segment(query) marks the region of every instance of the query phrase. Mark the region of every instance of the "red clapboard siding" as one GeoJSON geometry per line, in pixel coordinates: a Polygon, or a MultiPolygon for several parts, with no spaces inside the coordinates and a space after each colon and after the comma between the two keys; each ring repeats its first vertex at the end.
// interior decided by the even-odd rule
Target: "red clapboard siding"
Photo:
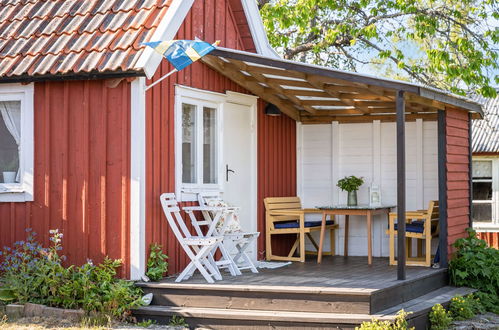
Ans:
{"type": "MultiPolygon", "coordinates": [[[[35,84],[34,100],[35,126],[35,155],[34,202],[24,203],[0,203],[0,246],[10,245],[15,241],[25,239],[25,229],[30,227],[37,232],[41,241],[48,245],[48,230],[58,228],[64,233],[62,253],[68,257],[68,263],[81,264],[90,258],[99,263],[106,256],[122,259],[127,264],[129,252],[129,170],[130,83],[122,82],[115,88],[107,88],[105,79],[88,81],[48,82],[35,84]]],[[[129,267],[122,267],[121,276],[127,276],[129,267]]]]}
{"type": "MultiPolygon", "coordinates": [[[[159,197],[162,192],[175,192],[174,125],[174,95],[175,83],[205,90],[223,93],[228,90],[245,93],[244,89],[201,63],[197,62],[165,80],[148,91],[146,95],[146,174],[146,244],[157,243],[163,245],[165,253],[169,255],[169,273],[175,273],[183,269],[188,262],[187,258],[170,229],[162,212],[159,197]]],[[[258,109],[258,134],[259,138],[258,153],[258,196],[259,214],[258,223],[261,234],[259,254],[262,255],[264,221],[262,207],[262,197],[276,194],[283,195],[295,195],[295,182],[295,122],[284,116],[272,118],[263,114],[263,103],[260,101],[258,109]]],[[[219,39],[222,46],[249,51],[244,45],[228,0],[219,0],[201,1],[197,0],[177,34],[176,39],[191,39],[198,37],[209,42],[219,39]]],[[[168,72],[173,68],[164,60],[157,73],[150,83],[168,72]]]]}
{"type": "MultiPolygon", "coordinates": [[[[277,197],[296,196],[296,122],[287,116],[274,117],[265,115],[263,110],[259,110],[258,116],[258,226],[260,233],[258,244],[259,258],[264,258],[265,252],[265,210],[263,199],[267,197],[277,197]]],[[[287,255],[296,237],[295,235],[280,235],[279,240],[274,240],[272,248],[274,253],[278,255],[287,255]]],[[[259,108],[264,109],[264,102],[259,102],[259,108]]]]}
{"type": "Polygon", "coordinates": [[[488,246],[495,248],[495,249],[499,249],[499,232],[481,232],[477,233],[479,238],[484,240],[487,242],[488,246]]]}
{"type": "Polygon", "coordinates": [[[448,246],[449,253],[453,253],[451,245],[456,239],[467,236],[465,229],[469,227],[469,178],[469,131],[468,127],[469,117],[466,111],[448,108],[446,114],[447,166],[447,180],[448,246]]]}

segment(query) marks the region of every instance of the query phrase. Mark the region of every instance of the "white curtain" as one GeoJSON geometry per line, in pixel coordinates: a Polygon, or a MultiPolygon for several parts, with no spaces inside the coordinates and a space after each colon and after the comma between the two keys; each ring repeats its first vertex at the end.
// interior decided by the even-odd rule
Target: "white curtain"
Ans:
{"type": "MultiPolygon", "coordinates": [[[[18,147],[19,159],[20,161],[20,155],[21,131],[21,115],[20,102],[16,101],[8,101],[6,102],[0,102],[0,112],[7,129],[14,139],[18,147]]],[[[16,182],[20,182],[20,170],[18,170],[16,177],[16,182]]]]}

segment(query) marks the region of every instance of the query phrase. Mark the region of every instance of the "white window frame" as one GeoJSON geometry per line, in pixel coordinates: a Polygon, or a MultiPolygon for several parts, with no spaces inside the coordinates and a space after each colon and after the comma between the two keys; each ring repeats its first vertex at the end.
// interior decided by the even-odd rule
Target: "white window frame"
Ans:
{"type": "Polygon", "coordinates": [[[11,184],[4,183],[0,183],[0,202],[25,202],[34,200],[33,192],[34,180],[34,104],[33,100],[34,96],[34,84],[25,85],[17,84],[0,84],[0,101],[21,101],[21,137],[19,161],[20,182],[11,184]]]}
{"type": "MultiPolygon", "coordinates": [[[[499,158],[491,157],[479,157],[475,156],[471,158],[474,161],[492,161],[492,222],[477,222],[473,221],[473,228],[478,231],[491,231],[489,230],[498,231],[499,229],[499,158]]],[[[476,204],[481,202],[478,200],[472,200],[472,203],[476,204]]]]}
{"type": "MultiPolygon", "coordinates": [[[[223,135],[222,131],[223,123],[223,108],[227,98],[226,95],[178,85],[175,90],[175,168],[176,194],[179,201],[197,201],[197,194],[202,191],[214,191],[221,192],[223,189],[223,135]],[[216,108],[216,113],[217,150],[216,154],[217,164],[217,184],[208,184],[202,183],[203,177],[203,163],[198,161],[196,164],[196,174],[198,181],[197,183],[182,183],[182,103],[197,105],[198,108],[196,120],[201,123],[198,127],[196,139],[203,134],[202,127],[202,107],[216,108]]],[[[197,158],[199,159],[201,144],[196,140],[196,148],[197,158]]]]}

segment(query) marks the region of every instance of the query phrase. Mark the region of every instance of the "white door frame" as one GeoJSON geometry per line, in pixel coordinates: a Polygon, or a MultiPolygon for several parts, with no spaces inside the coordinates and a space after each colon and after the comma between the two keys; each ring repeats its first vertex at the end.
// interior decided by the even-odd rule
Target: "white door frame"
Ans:
{"type": "MultiPolygon", "coordinates": [[[[258,126],[257,121],[258,97],[251,95],[229,91],[226,92],[227,98],[227,103],[239,104],[241,105],[248,106],[251,112],[251,128],[250,157],[251,161],[250,166],[250,172],[251,180],[250,178],[249,196],[251,196],[250,206],[250,216],[251,226],[250,231],[254,232],[258,231],[257,190],[258,166],[257,137],[258,126]]],[[[256,240],[256,245],[254,249],[254,253],[252,256],[253,260],[257,260],[258,254],[258,244],[256,240]]]]}
{"type": "MultiPolygon", "coordinates": [[[[180,99],[184,96],[219,103],[221,107],[219,119],[220,127],[223,127],[223,113],[226,109],[228,103],[237,104],[249,107],[251,114],[251,132],[250,157],[251,161],[250,166],[250,180],[249,195],[251,199],[250,203],[251,207],[250,211],[251,231],[258,231],[257,208],[257,161],[257,109],[258,97],[247,94],[229,91],[224,94],[185,86],[177,85],[175,89],[176,98],[175,103],[175,140],[175,180],[176,192],[180,200],[185,201],[196,201],[197,197],[194,193],[190,194],[182,191],[182,185],[181,180],[182,176],[181,169],[181,150],[179,146],[179,142],[181,138],[180,131],[178,128],[181,123],[179,116],[181,105],[180,99]]],[[[224,192],[225,184],[222,174],[220,183],[216,189],[210,188],[210,190],[218,190],[224,192]]],[[[227,138],[222,131],[221,133],[222,144],[220,152],[222,153],[220,159],[224,160],[223,149],[223,140],[227,138]]],[[[223,160],[219,165],[221,169],[220,173],[225,173],[223,160]]],[[[257,246],[254,253],[257,254],[257,246]]]]}

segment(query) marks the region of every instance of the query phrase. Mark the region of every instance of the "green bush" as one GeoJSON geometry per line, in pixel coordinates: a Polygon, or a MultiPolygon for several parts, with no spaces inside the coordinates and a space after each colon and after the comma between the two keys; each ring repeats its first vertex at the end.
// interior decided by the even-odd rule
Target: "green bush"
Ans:
{"type": "Polygon", "coordinates": [[[477,238],[475,231],[468,229],[469,236],[466,238],[458,239],[453,245],[457,250],[449,264],[450,275],[452,283],[457,286],[466,286],[480,290],[476,295],[485,309],[492,312],[499,313],[499,250],[487,247],[486,242],[477,238]]]}
{"type": "Polygon", "coordinates": [[[169,257],[162,252],[162,246],[158,244],[151,244],[150,249],[150,254],[147,263],[147,270],[146,274],[149,278],[149,279],[153,281],[157,281],[161,280],[168,269],[168,262],[165,260],[169,257]]]}
{"type": "Polygon", "coordinates": [[[3,260],[0,264],[0,282],[3,288],[11,290],[17,303],[33,303],[42,304],[54,307],[73,308],[81,308],[90,313],[101,313],[122,319],[127,317],[130,308],[140,305],[142,291],[131,282],[116,278],[116,271],[121,265],[121,261],[107,258],[100,265],[94,265],[91,260],[79,267],[74,266],[64,267],[62,263],[66,258],[59,255],[63,234],[55,230],[50,230],[50,238],[51,244],[47,249],[35,240],[36,234],[29,229],[28,240],[14,243],[13,248],[5,247],[1,253],[3,260]]]}
{"type": "Polygon", "coordinates": [[[430,329],[433,330],[445,330],[449,328],[452,322],[453,321],[451,315],[450,317],[450,312],[446,311],[444,307],[441,304],[437,304],[433,306],[429,316],[431,326],[430,329]]]}
{"type": "Polygon", "coordinates": [[[386,321],[382,321],[373,319],[371,322],[363,322],[360,327],[356,327],[356,330],[405,330],[409,329],[412,330],[416,328],[408,328],[408,324],[406,318],[410,313],[405,312],[404,310],[400,310],[397,314],[396,318],[394,322],[386,321]]]}
{"type": "Polygon", "coordinates": [[[458,296],[452,298],[449,306],[449,310],[454,320],[465,320],[473,318],[477,314],[482,313],[485,311],[478,298],[475,298],[472,294],[464,297],[458,296]]]}

